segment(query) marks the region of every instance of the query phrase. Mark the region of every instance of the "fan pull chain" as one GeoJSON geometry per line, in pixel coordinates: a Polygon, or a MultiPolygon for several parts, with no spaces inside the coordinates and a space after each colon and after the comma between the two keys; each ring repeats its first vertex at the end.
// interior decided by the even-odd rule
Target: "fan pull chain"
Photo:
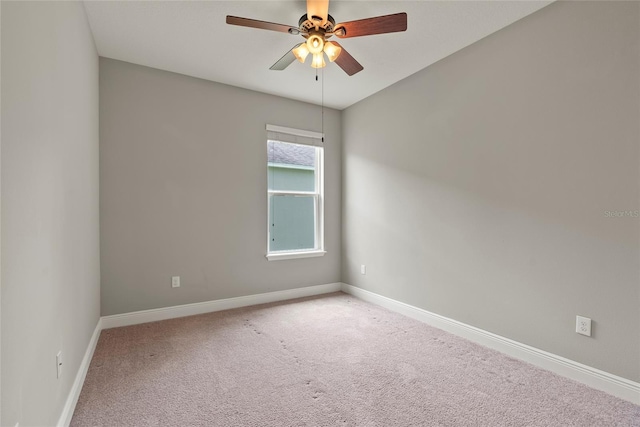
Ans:
{"type": "Polygon", "coordinates": [[[322,136],[321,140],[323,144],[324,142],[324,68],[322,68],[322,72],[321,91],[321,128],[322,136]]]}

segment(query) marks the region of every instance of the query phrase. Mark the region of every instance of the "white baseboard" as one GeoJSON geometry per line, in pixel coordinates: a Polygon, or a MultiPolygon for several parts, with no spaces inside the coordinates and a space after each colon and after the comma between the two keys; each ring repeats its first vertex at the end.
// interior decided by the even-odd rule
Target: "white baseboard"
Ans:
{"type": "Polygon", "coordinates": [[[513,357],[605,392],[636,404],[640,404],[640,383],[635,382],[577,362],[527,345],[460,322],[353,286],[343,283],[342,291],[363,300],[402,314],[482,345],[499,351],[513,357]]]}
{"type": "Polygon", "coordinates": [[[332,283],[328,284],[211,301],[135,312],[102,317],[98,321],[57,424],[58,427],[66,427],[70,424],[101,330],[112,328],[224,310],[340,291],[350,294],[365,301],[373,303],[488,347],[603,391],[640,405],[640,384],[547,352],[436,314],[344,283],[332,283]]]}
{"type": "Polygon", "coordinates": [[[333,283],[293,289],[225,299],[182,305],[134,312],[107,316],[102,317],[102,325],[103,329],[139,324],[218,311],[285,300],[340,291],[342,283],[333,283]]]}
{"type": "Polygon", "coordinates": [[[56,425],[59,427],[65,427],[69,426],[89,368],[102,328],[102,319],[99,319],[93,333],[77,373],[66,401],[61,415],[56,425]]]}

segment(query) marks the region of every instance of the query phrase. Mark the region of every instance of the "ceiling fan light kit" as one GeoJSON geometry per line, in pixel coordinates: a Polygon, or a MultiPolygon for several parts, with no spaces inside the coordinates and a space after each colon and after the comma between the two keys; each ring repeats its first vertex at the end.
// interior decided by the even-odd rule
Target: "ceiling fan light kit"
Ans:
{"type": "Polygon", "coordinates": [[[313,55],[311,66],[314,68],[321,68],[327,65],[323,57],[323,53],[326,55],[330,62],[334,62],[342,51],[341,47],[329,41],[326,42],[317,36],[311,36],[307,41],[293,48],[292,52],[297,60],[303,64],[310,53],[313,55]]]}
{"type": "Polygon", "coordinates": [[[300,18],[297,28],[291,26],[232,16],[227,16],[225,20],[228,24],[288,33],[292,35],[302,35],[307,41],[295,46],[269,69],[274,70],[285,70],[295,59],[304,64],[307,55],[312,54],[311,68],[322,68],[326,66],[324,55],[326,54],[330,62],[334,62],[350,76],[363,70],[363,66],[357,61],[339,44],[328,40],[332,36],[346,38],[406,31],[407,27],[407,13],[399,13],[346,22],[336,25],[332,16],[328,14],[329,0],[307,0],[307,13],[300,18]]]}

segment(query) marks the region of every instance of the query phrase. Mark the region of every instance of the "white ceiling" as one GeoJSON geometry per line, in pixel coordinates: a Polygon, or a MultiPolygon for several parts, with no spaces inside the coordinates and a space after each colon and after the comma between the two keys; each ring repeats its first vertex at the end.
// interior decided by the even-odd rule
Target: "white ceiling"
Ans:
{"type": "MultiPolygon", "coordinates": [[[[270,71],[269,67],[301,40],[301,36],[229,25],[224,22],[227,14],[295,26],[306,11],[305,1],[85,1],[86,10],[100,56],[111,58],[316,104],[322,102],[322,85],[315,81],[315,70],[310,67],[310,58],[304,65],[296,61],[283,71],[270,71]]],[[[420,70],[547,5],[552,1],[348,1],[332,0],[328,11],[338,23],[358,19],[400,12],[408,13],[408,28],[406,32],[345,39],[340,40],[341,45],[364,66],[364,70],[350,78],[334,63],[318,72],[324,76],[324,105],[339,109],[343,109],[420,70]]]]}

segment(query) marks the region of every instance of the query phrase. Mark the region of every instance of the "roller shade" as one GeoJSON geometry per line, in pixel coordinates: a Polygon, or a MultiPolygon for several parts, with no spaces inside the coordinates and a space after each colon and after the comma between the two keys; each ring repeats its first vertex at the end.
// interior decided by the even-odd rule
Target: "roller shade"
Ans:
{"type": "Polygon", "coordinates": [[[312,131],[302,130],[267,124],[266,126],[267,134],[267,139],[270,140],[313,146],[323,146],[323,140],[324,134],[322,133],[312,131]]]}

